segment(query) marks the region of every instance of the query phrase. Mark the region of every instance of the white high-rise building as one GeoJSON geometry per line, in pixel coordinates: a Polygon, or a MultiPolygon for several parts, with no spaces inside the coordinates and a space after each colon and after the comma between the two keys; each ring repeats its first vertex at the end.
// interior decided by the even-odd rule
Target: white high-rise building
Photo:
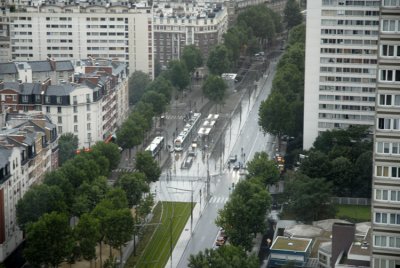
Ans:
{"type": "Polygon", "coordinates": [[[304,129],[303,146],[305,150],[310,148],[320,132],[336,128],[346,128],[352,125],[367,125],[373,127],[375,120],[375,107],[377,56],[378,47],[379,13],[380,0],[349,1],[341,0],[314,0],[307,3],[305,78],[304,115],[304,129]]]}
{"type": "MultiPolygon", "coordinates": [[[[134,5],[127,2],[120,3],[88,2],[81,2],[77,4],[73,1],[62,2],[53,0],[42,4],[18,6],[15,12],[6,12],[2,16],[8,19],[9,26],[10,50],[11,60],[16,61],[43,60],[50,58],[57,60],[68,60],[89,58],[118,60],[127,64],[130,72],[138,70],[148,73],[152,78],[154,69],[153,46],[153,37],[152,8],[139,4],[134,5]]],[[[7,55],[6,51],[0,54],[7,55]]]]}
{"type": "Polygon", "coordinates": [[[382,0],[382,6],[380,12],[380,22],[377,87],[376,114],[374,144],[372,207],[372,256],[371,263],[373,268],[395,268],[400,267],[400,149],[400,0],[382,0]]]}

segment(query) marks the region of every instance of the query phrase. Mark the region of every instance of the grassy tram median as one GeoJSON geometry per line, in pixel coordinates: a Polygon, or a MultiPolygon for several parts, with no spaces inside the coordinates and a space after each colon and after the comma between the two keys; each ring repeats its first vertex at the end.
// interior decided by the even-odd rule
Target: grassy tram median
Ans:
{"type": "Polygon", "coordinates": [[[137,256],[131,256],[128,260],[126,267],[157,267],[164,268],[170,256],[170,246],[171,233],[172,235],[172,248],[174,248],[186,223],[190,216],[191,203],[181,202],[159,202],[154,209],[153,213],[154,213],[153,217],[149,224],[143,228],[143,235],[141,236],[137,251],[137,256]]]}

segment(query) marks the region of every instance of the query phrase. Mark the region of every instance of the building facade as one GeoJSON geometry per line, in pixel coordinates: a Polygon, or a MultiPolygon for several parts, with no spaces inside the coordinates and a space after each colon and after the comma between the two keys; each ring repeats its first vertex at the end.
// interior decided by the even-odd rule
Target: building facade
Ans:
{"type": "Polygon", "coordinates": [[[377,268],[393,268],[400,267],[400,149],[400,45],[400,0],[381,0],[378,57],[377,90],[374,147],[372,207],[372,227],[373,231],[372,246],[372,255],[371,266],[377,268]]]}
{"type": "Polygon", "coordinates": [[[203,3],[194,4],[169,2],[167,3],[159,3],[154,5],[154,16],[153,20],[154,28],[154,56],[160,62],[161,66],[167,66],[169,61],[178,59],[181,57],[183,50],[186,45],[196,45],[202,53],[204,60],[208,57],[209,51],[216,45],[223,41],[223,34],[227,31],[228,23],[228,13],[226,7],[221,4],[203,3]]]}
{"type": "Polygon", "coordinates": [[[15,12],[6,11],[2,17],[8,21],[10,45],[10,60],[16,61],[43,60],[50,58],[57,60],[66,60],[92,58],[114,59],[126,63],[130,72],[138,70],[143,71],[153,77],[154,62],[153,53],[153,33],[152,8],[142,4],[132,4],[127,2],[119,3],[112,2],[107,4],[101,1],[81,2],[77,4],[73,1],[43,1],[43,3],[34,5],[35,2],[29,2],[24,5],[18,5],[15,12]]]}
{"type": "Polygon", "coordinates": [[[58,165],[58,147],[57,143],[58,139],[56,127],[49,119],[41,115],[32,117],[18,114],[14,115],[10,114],[7,119],[6,127],[0,131],[0,238],[0,261],[4,261],[4,259],[12,253],[23,240],[23,234],[17,225],[16,212],[16,205],[18,202],[29,189],[33,185],[41,183],[44,177],[44,173],[55,169],[58,165]]]}
{"type": "Polygon", "coordinates": [[[67,60],[61,61],[56,61],[53,59],[47,59],[49,60],[41,61],[17,62],[10,62],[0,63],[0,81],[15,82],[20,82],[31,83],[35,82],[39,83],[46,80],[50,78],[52,84],[56,84],[64,82],[71,82],[73,77],[74,71],[74,66],[72,62],[67,60]]]}
{"type": "Polygon", "coordinates": [[[370,126],[372,131],[375,120],[375,101],[376,75],[378,51],[379,13],[380,0],[351,1],[339,0],[319,0],[317,1],[308,1],[307,7],[305,77],[304,116],[304,126],[303,145],[304,149],[309,149],[312,145],[319,133],[336,128],[347,128],[353,125],[365,125],[370,126]]]}
{"type": "Polygon", "coordinates": [[[105,60],[81,60],[77,68],[72,83],[66,82],[52,86],[50,78],[40,83],[0,82],[0,106],[2,113],[15,113],[46,114],[57,126],[58,134],[67,133],[74,133],[78,138],[80,147],[89,147],[94,143],[104,139],[115,132],[117,127],[127,118],[129,109],[128,84],[126,64],[105,60]]]}

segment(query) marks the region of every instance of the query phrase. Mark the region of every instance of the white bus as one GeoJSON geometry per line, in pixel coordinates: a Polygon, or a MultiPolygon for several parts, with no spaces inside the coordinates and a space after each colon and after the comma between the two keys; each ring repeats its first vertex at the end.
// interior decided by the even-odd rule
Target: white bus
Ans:
{"type": "Polygon", "coordinates": [[[164,145],[164,137],[160,136],[156,136],[153,140],[151,144],[145,149],[145,151],[149,151],[151,153],[152,157],[156,157],[158,154],[162,149],[164,145]]]}
{"type": "Polygon", "coordinates": [[[177,152],[181,152],[186,143],[190,141],[193,135],[196,135],[196,129],[197,129],[200,122],[201,113],[194,113],[189,120],[189,122],[187,123],[182,131],[177,137],[174,142],[174,150],[177,152]]]}

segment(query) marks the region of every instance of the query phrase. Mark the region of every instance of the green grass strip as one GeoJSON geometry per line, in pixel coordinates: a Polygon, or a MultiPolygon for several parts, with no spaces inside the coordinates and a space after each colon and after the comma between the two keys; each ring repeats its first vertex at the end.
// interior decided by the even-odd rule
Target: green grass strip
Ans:
{"type": "Polygon", "coordinates": [[[170,249],[171,229],[172,231],[172,248],[174,248],[186,223],[190,216],[190,211],[191,207],[190,203],[180,202],[162,202],[156,206],[160,206],[158,217],[155,213],[153,219],[161,217],[161,224],[154,228],[153,229],[154,234],[149,232],[145,235],[149,238],[140,240],[140,244],[146,242],[148,246],[143,246],[143,251],[137,256],[132,264],[125,267],[131,267],[136,264],[136,268],[145,267],[157,267],[163,268],[166,264],[170,256],[170,249]]]}
{"type": "Polygon", "coordinates": [[[371,207],[369,206],[353,205],[336,205],[337,210],[338,210],[336,214],[336,218],[347,220],[354,223],[361,222],[370,221],[371,219],[371,207]]]}

